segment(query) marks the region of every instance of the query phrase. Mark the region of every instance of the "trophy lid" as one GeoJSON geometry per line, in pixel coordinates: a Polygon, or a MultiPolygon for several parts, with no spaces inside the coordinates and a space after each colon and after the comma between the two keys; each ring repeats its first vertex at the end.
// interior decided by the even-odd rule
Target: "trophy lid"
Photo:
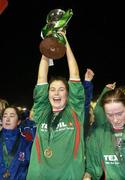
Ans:
{"type": "Polygon", "coordinates": [[[49,23],[49,22],[58,21],[65,13],[65,11],[61,9],[55,9],[51,10],[47,16],[46,22],[49,23]]]}

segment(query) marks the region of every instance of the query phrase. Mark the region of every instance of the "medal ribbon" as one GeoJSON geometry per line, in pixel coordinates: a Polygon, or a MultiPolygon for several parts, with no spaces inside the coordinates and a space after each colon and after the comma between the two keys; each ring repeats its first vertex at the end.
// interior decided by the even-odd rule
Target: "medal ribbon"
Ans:
{"type": "Polygon", "coordinates": [[[60,119],[62,116],[63,111],[59,112],[53,113],[50,115],[50,118],[48,122],[48,127],[49,135],[49,139],[48,140],[49,144],[52,142],[56,128],[58,124],[60,119]]]}
{"type": "Polygon", "coordinates": [[[18,135],[12,149],[10,153],[8,153],[8,151],[3,137],[1,137],[3,150],[3,158],[7,168],[9,167],[12,160],[14,156],[17,151],[19,144],[20,140],[20,136],[18,135]]]}

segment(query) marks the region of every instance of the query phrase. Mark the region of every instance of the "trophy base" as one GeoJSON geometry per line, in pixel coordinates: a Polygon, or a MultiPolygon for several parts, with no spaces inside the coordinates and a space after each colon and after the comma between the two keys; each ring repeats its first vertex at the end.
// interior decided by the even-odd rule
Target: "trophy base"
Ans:
{"type": "Polygon", "coordinates": [[[39,49],[40,47],[40,52],[47,57],[55,60],[58,59],[62,58],[65,54],[66,50],[66,48],[64,44],[59,42],[55,37],[46,37],[45,39],[41,41],[40,45],[39,49]]]}

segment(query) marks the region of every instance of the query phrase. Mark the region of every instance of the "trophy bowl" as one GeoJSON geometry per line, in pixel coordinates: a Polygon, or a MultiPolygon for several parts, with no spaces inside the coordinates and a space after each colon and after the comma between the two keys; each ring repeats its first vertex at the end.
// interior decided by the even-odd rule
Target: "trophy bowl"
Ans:
{"type": "Polygon", "coordinates": [[[58,9],[53,9],[55,10],[51,10],[47,16],[46,21],[47,24],[43,27],[41,32],[41,36],[43,39],[40,43],[39,49],[40,47],[40,52],[46,56],[47,57],[55,60],[58,59],[62,58],[65,55],[66,49],[65,45],[66,43],[65,39],[61,33],[58,32],[60,31],[64,31],[66,29],[68,22],[72,16],[73,14],[71,9],[65,12],[64,10],[58,9]]]}
{"type": "Polygon", "coordinates": [[[54,60],[62,58],[65,54],[66,49],[65,44],[59,42],[55,37],[51,36],[46,38],[42,41],[41,40],[40,47],[40,52],[46,56],[46,57],[54,59],[54,60]]]}

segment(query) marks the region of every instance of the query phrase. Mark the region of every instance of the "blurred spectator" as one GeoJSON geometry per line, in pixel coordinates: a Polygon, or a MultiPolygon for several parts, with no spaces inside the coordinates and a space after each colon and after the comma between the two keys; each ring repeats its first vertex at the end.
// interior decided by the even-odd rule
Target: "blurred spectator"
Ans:
{"type": "Polygon", "coordinates": [[[2,112],[8,105],[9,107],[9,103],[4,99],[0,99],[0,131],[2,127],[2,112]]]}
{"type": "Polygon", "coordinates": [[[11,180],[26,180],[26,177],[29,164],[30,156],[31,149],[34,137],[33,136],[32,132],[30,132],[30,129],[32,128],[26,129],[22,132],[21,132],[19,127],[21,123],[21,113],[17,107],[13,106],[9,106],[3,111],[2,116],[2,129],[0,133],[0,180],[6,179],[11,180]]]}

